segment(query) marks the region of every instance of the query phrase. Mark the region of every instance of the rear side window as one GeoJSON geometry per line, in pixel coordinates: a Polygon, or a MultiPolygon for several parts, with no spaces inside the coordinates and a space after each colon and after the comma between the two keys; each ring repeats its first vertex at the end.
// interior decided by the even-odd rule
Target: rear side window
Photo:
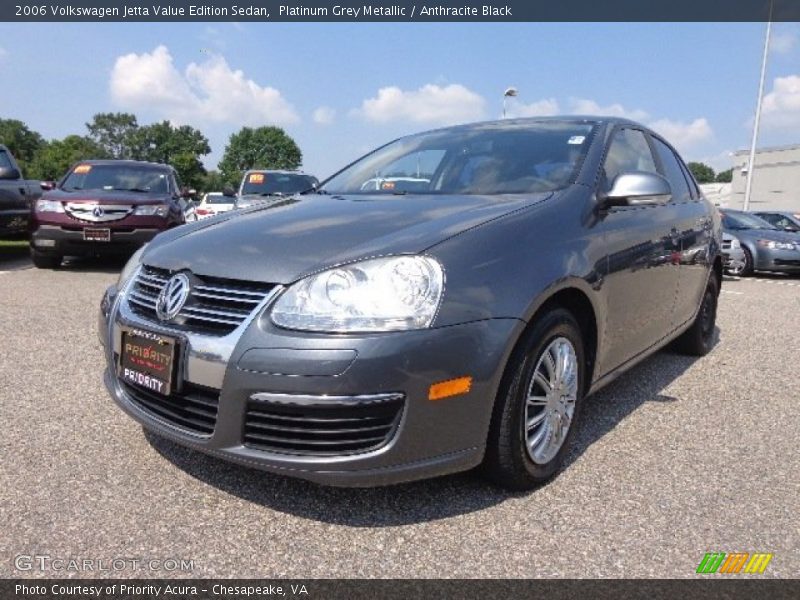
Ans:
{"type": "Polygon", "coordinates": [[[657,171],[650,148],[644,135],[641,131],[632,129],[622,129],[615,132],[606,157],[603,170],[604,184],[604,189],[609,190],[617,176],[624,172],[639,171],[657,173],[657,171]]]}
{"type": "Polygon", "coordinates": [[[0,149],[0,168],[5,169],[9,169],[13,167],[6,151],[0,149]]]}
{"type": "Polygon", "coordinates": [[[672,200],[675,202],[685,202],[691,200],[691,195],[687,181],[678,159],[670,148],[658,139],[653,137],[654,145],[658,154],[664,170],[664,175],[670,183],[672,194],[672,200]]]}

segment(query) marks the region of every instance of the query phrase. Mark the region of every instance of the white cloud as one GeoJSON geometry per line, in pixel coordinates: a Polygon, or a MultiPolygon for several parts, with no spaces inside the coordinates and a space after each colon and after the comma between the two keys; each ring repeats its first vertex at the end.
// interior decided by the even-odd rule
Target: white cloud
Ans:
{"type": "Polygon", "coordinates": [[[112,70],[110,84],[112,98],[116,104],[123,108],[137,110],[151,110],[176,122],[195,120],[210,122],[224,122],[247,125],[282,124],[298,122],[299,118],[294,109],[276,89],[258,84],[245,76],[241,70],[233,70],[222,56],[211,54],[201,63],[190,63],[182,74],[175,66],[169,50],[162,44],[149,53],[120,55],[112,70]]]}
{"type": "Polygon", "coordinates": [[[321,125],[326,125],[331,124],[335,120],[336,112],[335,110],[329,107],[325,106],[321,106],[313,111],[312,117],[314,122],[321,125]]]}
{"type": "Polygon", "coordinates": [[[694,146],[702,142],[708,141],[713,138],[713,131],[706,118],[697,118],[689,123],[667,119],[661,119],[653,121],[648,124],[651,128],[662,135],[679,150],[694,146]]]}
{"type": "Polygon", "coordinates": [[[507,115],[513,118],[517,118],[547,116],[552,116],[560,114],[560,107],[558,101],[553,98],[547,98],[527,104],[511,100],[508,101],[507,115]]]}
{"type": "Polygon", "coordinates": [[[618,103],[603,106],[591,99],[574,98],[569,98],[570,114],[606,116],[626,118],[639,121],[645,121],[649,116],[647,112],[639,109],[630,110],[618,103]]]}
{"type": "Polygon", "coordinates": [[[779,54],[786,54],[792,51],[797,44],[798,40],[798,36],[796,32],[790,31],[782,33],[776,33],[771,36],[770,41],[770,51],[779,54]]]}
{"type": "Polygon", "coordinates": [[[376,97],[364,100],[360,109],[354,111],[371,122],[387,122],[395,120],[404,120],[418,123],[441,124],[451,124],[479,119],[484,116],[486,102],[480,95],[459,84],[442,85],[427,84],[416,90],[405,91],[395,86],[386,87],[379,89],[376,97]]]}
{"type": "Polygon", "coordinates": [[[800,127],[800,75],[791,75],[784,77],[779,77],[774,79],[772,90],[764,96],[762,107],[762,114],[765,126],[775,128],[791,128],[800,127]]]}

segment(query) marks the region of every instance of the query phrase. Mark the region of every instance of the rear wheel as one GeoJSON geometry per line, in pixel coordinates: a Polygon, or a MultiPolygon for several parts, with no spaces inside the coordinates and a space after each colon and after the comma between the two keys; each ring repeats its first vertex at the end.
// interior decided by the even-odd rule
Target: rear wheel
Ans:
{"type": "Polygon", "coordinates": [[[584,349],[580,328],[571,313],[563,309],[554,309],[541,317],[525,337],[511,359],[499,393],[490,431],[482,470],[488,478],[504,487],[519,490],[528,490],[547,481],[555,475],[562,464],[580,407],[585,372],[584,349]]]}
{"type": "Polygon", "coordinates": [[[61,265],[63,257],[58,255],[43,254],[32,250],[31,255],[32,261],[35,267],[42,269],[56,269],[61,265]]]}
{"type": "Polygon", "coordinates": [[[707,354],[713,346],[719,288],[718,276],[712,274],[708,282],[699,311],[691,327],[676,340],[675,346],[678,351],[685,354],[696,356],[702,356],[707,354]]]}

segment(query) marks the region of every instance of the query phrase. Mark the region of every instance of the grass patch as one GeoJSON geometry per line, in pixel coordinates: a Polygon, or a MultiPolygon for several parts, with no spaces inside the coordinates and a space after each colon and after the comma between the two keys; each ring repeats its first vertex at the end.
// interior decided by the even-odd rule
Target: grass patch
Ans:
{"type": "Polygon", "coordinates": [[[21,252],[25,250],[29,247],[29,242],[26,240],[0,240],[0,252],[7,253],[17,252],[17,253],[21,252]]]}

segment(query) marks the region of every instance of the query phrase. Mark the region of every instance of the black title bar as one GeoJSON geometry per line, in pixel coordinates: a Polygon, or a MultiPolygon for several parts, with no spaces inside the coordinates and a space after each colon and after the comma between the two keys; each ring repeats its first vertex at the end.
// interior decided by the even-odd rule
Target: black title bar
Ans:
{"type": "Polygon", "coordinates": [[[312,0],[293,3],[268,0],[113,0],[4,0],[0,4],[0,21],[15,22],[127,22],[152,22],[157,21],[190,22],[231,21],[248,22],[563,22],[731,22],[800,21],[800,0],[495,0],[444,2],[425,2],[397,0],[393,2],[323,2],[312,0]]]}

